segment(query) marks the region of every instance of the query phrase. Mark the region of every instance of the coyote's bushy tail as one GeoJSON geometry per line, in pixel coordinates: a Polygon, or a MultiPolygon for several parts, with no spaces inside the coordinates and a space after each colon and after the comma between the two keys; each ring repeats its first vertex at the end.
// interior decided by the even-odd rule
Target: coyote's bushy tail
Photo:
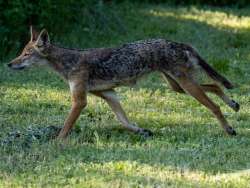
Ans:
{"type": "Polygon", "coordinates": [[[198,64],[204,69],[208,76],[209,76],[216,81],[220,82],[225,88],[229,89],[233,89],[234,87],[232,83],[223,76],[221,75],[215,70],[201,57],[197,54],[196,55],[196,56],[198,60],[198,64]]]}

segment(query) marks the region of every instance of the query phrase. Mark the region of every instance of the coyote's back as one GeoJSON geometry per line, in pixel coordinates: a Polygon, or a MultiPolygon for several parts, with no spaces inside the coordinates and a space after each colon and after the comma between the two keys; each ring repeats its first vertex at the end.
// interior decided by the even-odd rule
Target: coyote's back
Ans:
{"type": "MultiPolygon", "coordinates": [[[[218,73],[202,59],[194,49],[188,45],[174,42],[163,39],[150,39],[152,40],[137,41],[137,42],[125,44],[120,47],[111,49],[105,52],[105,55],[100,56],[103,58],[96,59],[90,63],[90,82],[95,83],[96,80],[111,81],[118,85],[120,84],[133,83],[141,76],[154,71],[164,72],[171,75],[172,74],[177,75],[184,72],[195,79],[194,74],[204,72],[214,80],[221,83],[227,88],[233,88],[232,84],[225,78],[218,73]]],[[[90,53],[92,57],[94,56],[90,53]]]]}

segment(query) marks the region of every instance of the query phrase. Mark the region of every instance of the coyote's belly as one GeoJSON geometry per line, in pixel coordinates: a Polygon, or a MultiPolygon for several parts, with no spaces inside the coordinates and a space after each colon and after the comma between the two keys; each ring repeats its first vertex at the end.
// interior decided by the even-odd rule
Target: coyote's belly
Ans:
{"type": "Polygon", "coordinates": [[[91,91],[97,91],[108,90],[116,87],[123,86],[132,86],[136,84],[137,80],[141,78],[143,76],[147,74],[152,71],[144,71],[146,72],[141,72],[141,73],[135,76],[122,78],[118,77],[114,77],[111,79],[97,79],[89,80],[88,85],[88,90],[91,91]]]}
{"type": "Polygon", "coordinates": [[[88,91],[99,91],[108,90],[116,87],[119,86],[119,83],[114,82],[114,81],[98,80],[92,80],[92,81],[88,83],[88,91]]]}

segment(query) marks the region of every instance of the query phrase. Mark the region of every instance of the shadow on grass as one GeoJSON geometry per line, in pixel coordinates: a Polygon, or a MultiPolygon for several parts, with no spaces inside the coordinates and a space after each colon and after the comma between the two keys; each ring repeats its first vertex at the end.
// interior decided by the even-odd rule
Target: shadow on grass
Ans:
{"type": "Polygon", "coordinates": [[[86,126],[77,131],[73,132],[66,143],[61,143],[61,141],[47,141],[40,143],[36,143],[25,149],[15,147],[11,148],[7,147],[3,151],[2,159],[9,158],[9,164],[0,170],[8,174],[22,173],[20,172],[26,169],[28,171],[38,165],[52,165],[51,167],[63,158],[65,160],[64,165],[69,166],[73,163],[99,164],[114,163],[121,161],[126,161],[135,162],[142,165],[147,165],[153,167],[159,167],[169,168],[175,171],[189,170],[191,172],[198,171],[209,175],[213,175],[219,173],[230,173],[239,171],[249,169],[249,143],[250,133],[249,128],[241,128],[237,137],[231,137],[224,135],[221,129],[212,127],[211,131],[209,126],[195,124],[191,125],[187,124],[172,124],[171,127],[167,127],[167,129],[154,131],[154,137],[146,138],[131,133],[118,127],[101,127],[100,125],[96,127],[86,126]],[[25,161],[31,161],[30,165],[25,165],[25,161]],[[13,159],[15,166],[9,165],[13,159]],[[36,161],[32,158],[37,155],[36,161]],[[21,153],[22,159],[19,159],[21,153]],[[184,127],[190,127],[190,131],[189,129],[184,127]]]}

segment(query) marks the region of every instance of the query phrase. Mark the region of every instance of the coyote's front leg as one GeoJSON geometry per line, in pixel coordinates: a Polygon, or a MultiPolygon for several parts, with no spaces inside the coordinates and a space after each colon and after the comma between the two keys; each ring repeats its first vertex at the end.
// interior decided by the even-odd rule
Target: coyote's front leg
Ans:
{"type": "Polygon", "coordinates": [[[104,91],[101,91],[91,92],[95,95],[100,97],[106,101],[111,108],[115,114],[117,118],[121,123],[123,127],[131,131],[142,135],[147,137],[148,136],[152,136],[153,134],[150,130],[144,129],[136,126],[128,120],[128,119],[125,112],[124,112],[115,91],[113,90],[108,90],[104,91]]]}
{"type": "Polygon", "coordinates": [[[79,116],[82,110],[87,104],[86,92],[85,85],[82,81],[71,81],[69,82],[71,94],[72,106],[69,114],[64,124],[64,126],[61,130],[58,136],[58,138],[66,138],[68,134],[72,128],[75,122],[79,116]]]}

